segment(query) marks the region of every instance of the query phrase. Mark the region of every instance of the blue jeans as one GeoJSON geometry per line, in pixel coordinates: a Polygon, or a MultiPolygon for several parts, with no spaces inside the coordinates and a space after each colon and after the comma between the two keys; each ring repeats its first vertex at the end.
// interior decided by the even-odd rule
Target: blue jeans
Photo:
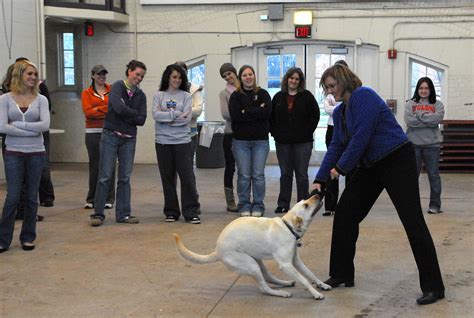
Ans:
{"type": "Polygon", "coordinates": [[[12,155],[6,154],[4,158],[5,162],[5,171],[7,186],[7,194],[3,209],[2,218],[0,224],[0,246],[5,249],[9,249],[13,235],[17,205],[20,200],[20,196],[22,188],[23,180],[25,180],[25,193],[26,199],[24,211],[24,215],[20,238],[20,243],[27,243],[34,242],[36,238],[36,222],[38,203],[38,194],[41,177],[46,158],[45,154],[31,155],[12,155]]]}
{"type": "Polygon", "coordinates": [[[131,214],[131,205],[130,207],[131,195],[130,178],[133,168],[136,142],[136,138],[126,138],[120,137],[110,130],[103,129],[100,144],[100,154],[99,173],[96,190],[94,207],[95,212],[91,217],[98,217],[103,220],[105,218],[104,211],[104,206],[107,199],[110,181],[113,176],[117,159],[118,159],[118,171],[115,212],[117,222],[121,221],[131,214]]]}
{"type": "Polygon", "coordinates": [[[440,147],[414,145],[416,158],[417,168],[418,174],[420,173],[423,162],[424,164],[428,175],[430,186],[430,197],[429,208],[440,210],[441,208],[441,179],[439,173],[439,169],[440,147]]]}
{"type": "Polygon", "coordinates": [[[232,144],[232,149],[237,167],[237,194],[239,199],[238,206],[239,212],[260,212],[263,214],[265,210],[264,202],[265,192],[265,176],[264,171],[267,158],[269,151],[269,145],[268,140],[262,140],[250,141],[233,139],[232,144]],[[252,189],[253,200],[249,197],[252,189]]]}
{"type": "Polygon", "coordinates": [[[307,143],[291,144],[286,144],[276,143],[276,152],[281,173],[280,180],[280,191],[277,204],[280,207],[289,209],[290,207],[293,182],[293,174],[295,175],[297,188],[297,201],[299,201],[307,198],[309,194],[308,168],[312,150],[312,142],[307,143]]]}

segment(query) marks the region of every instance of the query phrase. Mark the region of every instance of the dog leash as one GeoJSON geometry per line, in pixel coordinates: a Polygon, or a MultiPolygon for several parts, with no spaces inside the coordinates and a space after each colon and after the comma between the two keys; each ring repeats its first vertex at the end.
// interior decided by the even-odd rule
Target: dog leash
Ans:
{"type": "Polygon", "coordinates": [[[296,233],[293,229],[286,221],[282,219],[283,222],[290,231],[295,237],[296,239],[296,243],[297,247],[301,247],[302,245],[302,239],[300,235],[296,233]]]}

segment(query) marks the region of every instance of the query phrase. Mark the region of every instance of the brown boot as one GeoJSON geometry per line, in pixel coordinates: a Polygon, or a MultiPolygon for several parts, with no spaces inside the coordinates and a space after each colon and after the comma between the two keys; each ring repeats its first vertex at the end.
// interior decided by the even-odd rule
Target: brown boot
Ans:
{"type": "Polygon", "coordinates": [[[237,207],[234,199],[233,188],[226,188],[226,187],[224,188],[226,201],[227,207],[227,211],[232,212],[238,212],[238,208],[237,207]]]}

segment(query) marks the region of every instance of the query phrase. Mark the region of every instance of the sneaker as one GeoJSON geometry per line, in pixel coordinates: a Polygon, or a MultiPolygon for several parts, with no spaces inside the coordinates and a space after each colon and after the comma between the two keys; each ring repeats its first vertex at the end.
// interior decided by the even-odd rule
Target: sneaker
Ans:
{"type": "Polygon", "coordinates": [[[106,203],[104,206],[105,209],[112,209],[113,208],[113,204],[111,203],[106,203]]]}
{"type": "Polygon", "coordinates": [[[262,217],[263,213],[258,211],[253,211],[255,212],[251,212],[251,216],[254,217],[262,217]]]}
{"type": "Polygon", "coordinates": [[[277,214],[286,213],[287,213],[289,209],[288,208],[278,207],[277,207],[274,212],[277,214]]]}
{"type": "Polygon", "coordinates": [[[94,204],[92,203],[85,203],[84,208],[85,209],[92,209],[94,208],[94,204]]]}
{"type": "Polygon", "coordinates": [[[126,216],[125,218],[119,221],[116,222],[119,223],[124,223],[133,224],[137,224],[139,223],[139,219],[137,217],[133,216],[126,216]]]}
{"type": "Polygon", "coordinates": [[[437,208],[429,208],[427,212],[430,214],[438,214],[443,212],[439,209],[437,208]]]}
{"type": "Polygon", "coordinates": [[[251,212],[247,211],[243,211],[245,212],[241,212],[240,215],[242,217],[246,217],[251,216],[251,212]]]}
{"type": "Polygon", "coordinates": [[[168,223],[174,222],[178,220],[178,217],[172,216],[173,215],[168,215],[167,217],[166,215],[165,222],[170,222],[168,223]]]}
{"type": "Polygon", "coordinates": [[[200,218],[197,216],[196,216],[186,221],[192,224],[200,224],[201,222],[200,218]]]}
{"type": "Polygon", "coordinates": [[[324,216],[330,216],[335,214],[335,211],[326,210],[324,213],[321,214],[324,216]]]}
{"type": "Polygon", "coordinates": [[[54,202],[52,201],[46,201],[44,202],[39,205],[46,207],[52,207],[54,206],[54,202]]]}
{"type": "Polygon", "coordinates": [[[91,226],[95,227],[99,226],[103,224],[103,220],[101,218],[97,217],[91,217],[91,226]]]}

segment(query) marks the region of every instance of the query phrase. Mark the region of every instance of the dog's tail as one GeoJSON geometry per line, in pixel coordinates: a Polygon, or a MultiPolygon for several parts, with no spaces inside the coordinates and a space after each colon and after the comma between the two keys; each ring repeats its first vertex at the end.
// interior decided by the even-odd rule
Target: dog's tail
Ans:
{"type": "Polygon", "coordinates": [[[215,251],[207,255],[203,255],[195,253],[186,248],[183,243],[180,236],[178,234],[174,234],[178,251],[183,258],[191,262],[199,264],[203,264],[210,263],[218,261],[217,253],[215,251]]]}

